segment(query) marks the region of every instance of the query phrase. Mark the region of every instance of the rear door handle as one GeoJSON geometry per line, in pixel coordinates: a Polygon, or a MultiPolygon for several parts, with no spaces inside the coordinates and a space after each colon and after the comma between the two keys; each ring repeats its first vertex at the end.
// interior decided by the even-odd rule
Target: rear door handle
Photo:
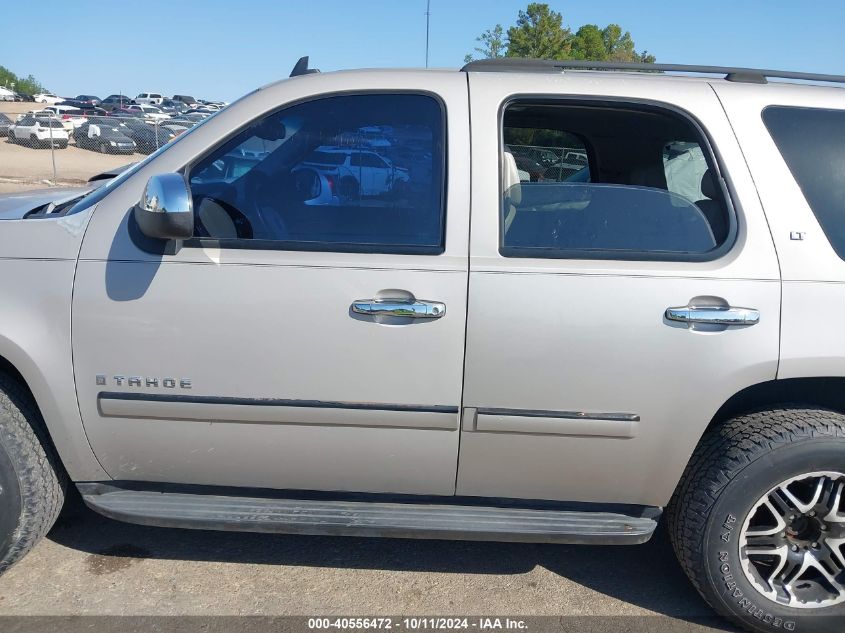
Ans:
{"type": "Polygon", "coordinates": [[[730,326],[735,325],[753,325],[758,323],[760,319],[760,312],[754,309],[725,306],[709,306],[705,307],[685,306],[666,309],[665,316],[667,320],[692,324],[706,324],[730,326]]]}
{"type": "Polygon", "coordinates": [[[372,316],[386,316],[419,319],[438,319],[445,315],[446,307],[444,303],[418,300],[408,301],[385,299],[380,300],[374,299],[365,299],[352,302],[351,311],[357,314],[372,316]]]}

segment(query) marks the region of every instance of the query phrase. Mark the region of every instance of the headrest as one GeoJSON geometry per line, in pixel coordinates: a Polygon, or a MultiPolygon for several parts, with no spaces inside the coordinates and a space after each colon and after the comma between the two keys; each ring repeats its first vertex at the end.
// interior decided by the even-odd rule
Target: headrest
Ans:
{"type": "Polygon", "coordinates": [[[519,205],[522,201],[522,197],[521,182],[517,165],[514,156],[509,152],[504,152],[503,157],[503,188],[505,195],[513,205],[519,205]]]}
{"type": "Polygon", "coordinates": [[[719,198],[719,192],[712,174],[711,170],[707,169],[702,176],[701,185],[701,192],[707,199],[715,200],[719,198]]]}

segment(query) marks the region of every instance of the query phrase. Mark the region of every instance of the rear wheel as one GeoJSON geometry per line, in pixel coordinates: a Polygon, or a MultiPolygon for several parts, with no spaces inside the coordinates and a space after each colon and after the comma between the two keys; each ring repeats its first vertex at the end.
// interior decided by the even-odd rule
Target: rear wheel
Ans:
{"type": "Polygon", "coordinates": [[[18,382],[5,375],[0,375],[0,574],[30,550],[50,529],[58,515],[63,503],[66,484],[66,477],[47,440],[42,418],[29,392],[18,382]]]}
{"type": "Polygon", "coordinates": [[[845,415],[825,410],[785,407],[739,416],[708,433],[694,453],[668,510],[670,536],[682,566],[703,597],[718,611],[754,631],[789,630],[799,625],[801,630],[822,633],[841,632],[845,609],[845,415]]]}
{"type": "Polygon", "coordinates": [[[106,144],[105,143],[101,143],[99,146],[99,149],[100,153],[104,154],[108,153],[108,148],[106,144]]]}
{"type": "Polygon", "coordinates": [[[338,191],[341,198],[346,201],[354,201],[360,199],[360,183],[353,177],[347,176],[340,179],[338,191]]]}

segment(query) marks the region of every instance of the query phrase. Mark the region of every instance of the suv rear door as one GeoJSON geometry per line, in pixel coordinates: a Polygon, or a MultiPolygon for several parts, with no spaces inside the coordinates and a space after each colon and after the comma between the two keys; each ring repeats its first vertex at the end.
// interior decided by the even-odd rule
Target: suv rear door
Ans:
{"type": "Polygon", "coordinates": [[[749,173],[720,103],[707,83],[683,79],[569,72],[557,74],[470,73],[473,172],[472,223],[464,412],[457,494],[665,506],[699,437],[722,404],[744,387],[776,377],[780,299],[779,269],[771,238],[749,173]],[[561,171],[560,182],[520,182],[515,159],[502,154],[504,146],[520,152],[586,152],[590,171],[561,171]],[[759,310],[757,325],[688,324],[672,319],[703,316],[700,310],[728,307],[759,310]],[[691,163],[683,174],[673,161],[671,180],[680,183],[675,193],[668,193],[668,164],[679,157],[691,163]],[[696,165],[697,155],[680,152],[691,140],[703,148],[711,163],[696,165]],[[678,193],[702,182],[707,168],[715,175],[713,187],[692,187],[691,200],[678,193]],[[731,223],[718,175],[725,177],[736,218],[731,223]]]}
{"type": "Polygon", "coordinates": [[[104,469],[116,479],[274,488],[453,495],[454,491],[462,381],[468,266],[469,179],[469,125],[466,78],[458,73],[370,73],[363,91],[360,76],[316,75],[267,87],[188,133],[100,203],[85,236],[77,273],[73,309],[73,342],[79,402],[89,440],[104,469]],[[341,196],[320,171],[296,167],[319,146],[368,124],[401,127],[404,144],[422,145],[431,154],[427,164],[409,165],[412,182],[405,198],[341,196]],[[186,168],[199,221],[197,236],[172,255],[138,237],[130,212],[149,175],[186,168]],[[233,172],[225,166],[246,156],[256,159],[233,172]],[[410,318],[411,311],[428,310],[428,318],[410,318]]]}

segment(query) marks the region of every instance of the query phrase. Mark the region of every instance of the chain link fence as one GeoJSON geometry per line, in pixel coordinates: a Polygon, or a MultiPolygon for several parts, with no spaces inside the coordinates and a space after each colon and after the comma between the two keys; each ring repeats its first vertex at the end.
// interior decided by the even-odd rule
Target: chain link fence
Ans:
{"type": "Polygon", "coordinates": [[[39,186],[84,184],[93,176],[137,161],[166,144],[215,112],[217,107],[175,107],[166,111],[152,106],[127,103],[121,108],[78,107],[74,105],[0,101],[0,192],[39,186]]]}
{"type": "Polygon", "coordinates": [[[587,155],[584,147],[553,147],[511,144],[506,147],[514,157],[519,170],[528,174],[530,181],[535,182],[549,181],[562,182],[577,178],[576,174],[585,174],[588,163],[587,155]]]}

